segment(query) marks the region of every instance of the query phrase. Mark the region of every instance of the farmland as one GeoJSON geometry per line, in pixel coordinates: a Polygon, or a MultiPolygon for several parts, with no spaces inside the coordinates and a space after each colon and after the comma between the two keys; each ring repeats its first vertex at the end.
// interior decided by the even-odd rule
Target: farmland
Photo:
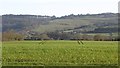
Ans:
{"type": "Polygon", "coordinates": [[[2,65],[5,66],[10,65],[17,66],[15,65],[20,65],[24,66],[25,65],[110,65],[117,65],[118,63],[118,45],[117,41],[83,41],[84,44],[78,44],[77,41],[11,41],[7,42],[3,42],[2,49],[2,65]]]}

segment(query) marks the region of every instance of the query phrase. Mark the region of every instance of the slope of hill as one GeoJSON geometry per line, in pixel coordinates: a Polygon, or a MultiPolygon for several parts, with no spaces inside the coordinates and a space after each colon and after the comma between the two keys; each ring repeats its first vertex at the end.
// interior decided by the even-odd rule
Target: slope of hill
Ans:
{"type": "Polygon", "coordinates": [[[85,33],[112,33],[114,31],[115,34],[117,31],[118,25],[117,18],[117,14],[115,13],[103,13],[101,14],[94,14],[78,15],[73,15],[73,14],[66,16],[58,17],[52,16],[48,16],[32,15],[10,15],[12,14],[8,15],[3,15],[2,18],[3,31],[8,31],[6,30],[12,29],[19,32],[20,31],[24,31],[26,30],[33,31],[41,33],[52,32],[57,31],[68,32],[85,33]]]}
{"type": "Polygon", "coordinates": [[[0,32],[2,32],[2,16],[0,16],[0,32]]]}

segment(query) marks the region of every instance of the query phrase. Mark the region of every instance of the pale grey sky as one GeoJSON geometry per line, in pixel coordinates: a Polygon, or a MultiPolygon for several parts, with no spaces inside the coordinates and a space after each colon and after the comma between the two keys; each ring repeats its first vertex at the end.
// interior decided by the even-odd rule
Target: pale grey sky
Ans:
{"type": "Polygon", "coordinates": [[[0,15],[7,14],[26,14],[41,15],[48,15],[53,16],[51,15],[62,16],[72,14],[88,14],[86,13],[94,14],[99,13],[110,12],[117,13],[118,11],[118,1],[120,0],[0,0],[0,15]]]}

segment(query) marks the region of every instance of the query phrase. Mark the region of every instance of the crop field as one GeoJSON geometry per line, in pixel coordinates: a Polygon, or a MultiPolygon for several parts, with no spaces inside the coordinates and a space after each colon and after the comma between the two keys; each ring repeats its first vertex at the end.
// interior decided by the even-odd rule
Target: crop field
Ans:
{"type": "Polygon", "coordinates": [[[47,65],[74,65],[72,66],[79,65],[112,65],[118,65],[118,42],[116,41],[83,41],[83,44],[78,44],[78,42],[76,41],[12,41],[10,42],[3,42],[2,45],[2,65],[5,66],[10,65],[15,66],[20,65],[24,66],[25,65],[40,65],[38,66],[47,65]]]}

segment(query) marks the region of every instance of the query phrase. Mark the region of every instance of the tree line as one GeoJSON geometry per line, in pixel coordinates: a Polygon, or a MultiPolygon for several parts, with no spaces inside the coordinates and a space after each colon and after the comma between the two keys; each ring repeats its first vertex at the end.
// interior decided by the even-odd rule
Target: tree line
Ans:
{"type": "Polygon", "coordinates": [[[102,35],[98,34],[94,35],[80,34],[65,33],[63,32],[52,32],[40,34],[38,33],[32,33],[26,34],[18,33],[13,30],[8,30],[10,31],[3,32],[2,35],[2,41],[14,41],[29,40],[85,40],[92,41],[90,40],[95,41],[119,41],[119,39],[116,35],[116,37],[112,36],[102,35]]]}

